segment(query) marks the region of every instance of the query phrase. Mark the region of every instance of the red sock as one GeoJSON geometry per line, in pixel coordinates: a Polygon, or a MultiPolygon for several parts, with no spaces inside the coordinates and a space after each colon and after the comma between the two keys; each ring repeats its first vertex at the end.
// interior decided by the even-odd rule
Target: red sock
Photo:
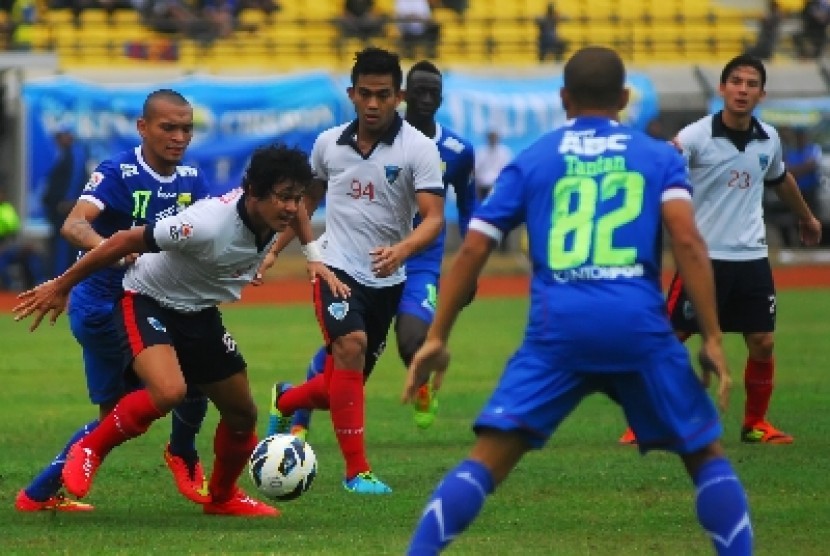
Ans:
{"type": "Polygon", "coordinates": [[[362,472],[369,471],[370,467],[366,457],[364,434],[365,412],[365,397],[362,370],[333,369],[331,373],[331,381],[329,395],[331,410],[331,417],[337,439],[346,464],[346,477],[351,478],[362,472]]]}
{"type": "Polygon", "coordinates": [[[90,448],[103,459],[111,449],[130,439],[143,434],[155,420],[165,415],[156,408],[146,389],[141,389],[132,392],[123,397],[114,408],[100,423],[97,428],[81,440],[84,446],[90,448]]]}
{"type": "Polygon", "coordinates": [[[209,491],[214,502],[223,502],[229,500],[233,495],[236,489],[236,483],[257,443],[257,437],[254,431],[237,432],[233,431],[225,424],[224,420],[220,420],[217,426],[214,439],[214,452],[215,456],[212,474],[209,481],[209,491]]]}
{"type": "Polygon", "coordinates": [[[291,415],[298,409],[329,409],[328,389],[324,374],[319,374],[299,386],[291,388],[280,396],[278,409],[285,415],[291,415]]]}
{"type": "Polygon", "coordinates": [[[774,377],[774,357],[768,360],[762,361],[747,358],[744,374],[744,382],[746,395],[744,427],[750,427],[765,420],[773,389],[774,377]]]}

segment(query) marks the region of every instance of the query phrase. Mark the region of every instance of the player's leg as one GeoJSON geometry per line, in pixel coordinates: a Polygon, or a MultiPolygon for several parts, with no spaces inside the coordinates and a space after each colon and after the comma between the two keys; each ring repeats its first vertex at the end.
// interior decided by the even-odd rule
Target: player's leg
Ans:
{"type": "Polygon", "coordinates": [[[172,411],[171,418],[171,431],[169,442],[165,447],[163,454],[164,459],[173,476],[177,488],[183,496],[197,503],[204,503],[208,501],[204,472],[196,447],[196,438],[207,412],[208,399],[200,389],[194,386],[189,386],[183,402],[172,411]]]}
{"type": "Polygon", "coordinates": [[[477,438],[469,457],[444,476],[425,507],[411,540],[408,555],[435,554],[444,548],[473,522],[489,496],[506,478],[525,453],[531,449],[541,448],[561,422],[589,391],[581,378],[576,375],[556,372],[548,362],[554,359],[523,346],[509,361],[497,387],[473,425],[477,438]]]}
{"type": "Polygon", "coordinates": [[[155,420],[165,415],[181,402],[186,392],[185,381],[167,329],[161,323],[165,321],[164,312],[155,302],[144,296],[126,294],[114,312],[114,320],[118,336],[128,348],[123,360],[125,369],[128,361],[132,360],[132,368],[145,387],[126,394],[100,423],[98,427],[73,445],[70,449],[62,475],[65,486],[69,492],[80,498],[86,495],[90,488],[96,472],[102,461],[113,448],[128,440],[144,433],[155,420]]]}
{"type": "Polygon", "coordinates": [[[637,436],[641,452],[656,449],[672,451],[680,456],[695,486],[697,514],[698,520],[719,554],[751,555],[752,545],[752,532],[746,497],[742,486],[723,452],[719,440],[722,430],[717,411],[694,371],[685,348],[670,337],[668,342],[651,346],[647,351],[650,355],[641,363],[642,373],[621,373],[613,378],[614,396],[622,406],[637,436]]]}
{"type": "MultiPolygon", "coordinates": [[[[434,317],[438,290],[438,273],[420,271],[411,273],[407,278],[395,320],[395,329],[399,356],[407,369],[415,353],[424,343],[428,329],[434,317]]],[[[433,424],[437,410],[437,403],[430,384],[425,384],[419,390],[417,398],[413,406],[415,424],[421,428],[428,428],[433,424]]]]}
{"type": "MultiPolygon", "coordinates": [[[[290,433],[305,440],[309,430],[312,413],[310,409],[301,408],[294,412],[292,419],[290,433]]],[[[310,360],[307,370],[306,376],[306,380],[310,381],[315,377],[323,373],[327,354],[325,346],[321,347],[310,360]]],[[[273,434],[270,430],[269,424],[269,433],[273,434]]]]}
{"type": "MultiPolygon", "coordinates": [[[[82,348],[85,375],[90,400],[99,407],[99,419],[110,412],[124,391],[122,372],[123,358],[112,318],[112,304],[91,303],[77,298],[74,291],[68,314],[71,332],[82,348]]],[[[83,425],[74,432],[64,447],[27,487],[18,493],[16,507],[23,512],[54,508],[63,511],[90,510],[92,506],[79,503],[77,507],[69,502],[55,506],[56,500],[60,499],[59,492],[62,486],[62,473],[70,447],[98,426],[98,418],[83,425]]]]}

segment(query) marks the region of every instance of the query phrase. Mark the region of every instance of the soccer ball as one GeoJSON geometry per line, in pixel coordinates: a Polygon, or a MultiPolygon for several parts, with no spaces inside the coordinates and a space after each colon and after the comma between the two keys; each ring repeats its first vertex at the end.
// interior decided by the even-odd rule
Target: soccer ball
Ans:
{"type": "Polygon", "coordinates": [[[277,434],[265,438],[258,443],[249,459],[249,473],[257,489],[266,497],[277,500],[292,500],[297,498],[309,489],[317,473],[317,462],[315,453],[309,444],[293,435],[287,434],[277,434]]]}

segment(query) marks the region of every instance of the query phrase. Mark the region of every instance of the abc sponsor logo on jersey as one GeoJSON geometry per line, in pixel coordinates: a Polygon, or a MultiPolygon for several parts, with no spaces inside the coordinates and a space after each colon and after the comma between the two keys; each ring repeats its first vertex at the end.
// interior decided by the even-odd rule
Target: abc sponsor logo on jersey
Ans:
{"type": "Polygon", "coordinates": [[[189,238],[193,235],[193,226],[187,222],[183,222],[177,226],[170,226],[169,231],[170,238],[175,241],[180,241],[185,240],[189,238]]]}
{"type": "Polygon", "coordinates": [[[84,187],[83,192],[91,192],[95,191],[102,181],[103,181],[104,177],[103,173],[99,172],[93,172],[84,187]]]}
{"type": "Polygon", "coordinates": [[[574,131],[570,130],[565,132],[559,146],[559,151],[561,154],[570,153],[587,156],[594,156],[609,151],[621,152],[627,149],[626,142],[632,138],[627,134],[614,134],[599,137],[595,136],[595,130],[586,130],[574,131]]]}

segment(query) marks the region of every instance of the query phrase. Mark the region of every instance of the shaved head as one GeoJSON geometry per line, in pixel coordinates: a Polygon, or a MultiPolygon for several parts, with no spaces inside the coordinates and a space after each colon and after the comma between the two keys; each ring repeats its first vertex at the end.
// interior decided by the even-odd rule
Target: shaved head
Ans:
{"type": "Polygon", "coordinates": [[[625,87],[625,67],[620,57],[613,49],[597,46],[589,46],[581,49],[572,55],[565,65],[564,70],[564,86],[571,101],[583,109],[619,109],[621,97],[625,87]]]}

